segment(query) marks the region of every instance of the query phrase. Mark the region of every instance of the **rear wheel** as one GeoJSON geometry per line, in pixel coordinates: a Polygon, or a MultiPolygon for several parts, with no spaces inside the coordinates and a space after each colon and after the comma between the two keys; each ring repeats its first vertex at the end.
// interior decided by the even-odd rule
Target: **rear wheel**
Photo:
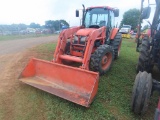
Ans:
{"type": "Polygon", "coordinates": [[[139,72],[136,77],[135,82],[133,87],[132,96],[131,108],[134,113],[138,114],[142,114],[147,110],[149,101],[151,95],[152,85],[152,77],[150,73],[149,74],[146,72],[139,72]]]}
{"type": "Polygon", "coordinates": [[[98,47],[96,51],[92,54],[90,61],[90,69],[94,71],[99,72],[101,76],[102,75],[105,74],[110,68],[112,64],[114,57],[114,51],[112,47],[108,45],[102,45],[98,47]]]}
{"type": "Polygon", "coordinates": [[[144,71],[151,72],[151,71],[153,67],[153,65],[151,65],[150,54],[150,44],[148,38],[149,37],[144,37],[144,39],[142,41],[141,49],[138,62],[137,68],[137,72],[141,71],[142,73],[144,71]]]}
{"type": "Polygon", "coordinates": [[[119,57],[121,46],[122,41],[122,37],[121,33],[117,33],[117,35],[116,35],[114,40],[112,41],[111,42],[111,46],[113,46],[114,50],[114,59],[117,59],[119,57]]]}

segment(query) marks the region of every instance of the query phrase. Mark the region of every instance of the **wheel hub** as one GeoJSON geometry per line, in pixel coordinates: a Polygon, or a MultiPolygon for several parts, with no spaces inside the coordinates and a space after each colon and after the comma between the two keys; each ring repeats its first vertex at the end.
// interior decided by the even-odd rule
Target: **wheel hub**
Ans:
{"type": "Polygon", "coordinates": [[[102,59],[102,63],[103,65],[107,63],[108,59],[107,56],[104,56],[102,59]]]}
{"type": "Polygon", "coordinates": [[[112,61],[112,54],[110,53],[108,53],[104,56],[103,57],[101,61],[101,65],[103,70],[106,70],[110,65],[112,61]]]}

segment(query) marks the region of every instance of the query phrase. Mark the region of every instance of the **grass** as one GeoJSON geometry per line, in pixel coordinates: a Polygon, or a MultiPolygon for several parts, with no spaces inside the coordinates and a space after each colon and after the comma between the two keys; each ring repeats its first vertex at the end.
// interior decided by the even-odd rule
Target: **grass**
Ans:
{"type": "MultiPolygon", "coordinates": [[[[100,77],[99,84],[98,93],[93,103],[91,104],[90,108],[86,108],[75,104],[66,100],[60,98],[24,84],[20,84],[14,96],[14,119],[17,120],[57,120],[140,120],[138,119],[145,120],[149,120],[153,119],[155,108],[157,104],[157,98],[158,100],[157,94],[153,96],[150,103],[149,109],[144,116],[137,116],[132,113],[130,109],[130,105],[132,92],[132,88],[134,83],[135,75],[136,75],[135,68],[137,63],[138,55],[139,55],[136,51],[136,44],[131,40],[125,40],[124,38],[122,45],[121,51],[119,59],[115,60],[111,70],[103,76],[100,77]]],[[[32,52],[36,52],[38,58],[48,60],[53,60],[53,51],[55,48],[56,44],[44,44],[30,50],[32,52]]]]}
{"type": "Polygon", "coordinates": [[[49,36],[52,34],[28,34],[24,35],[0,35],[0,41],[9,40],[22,39],[28,38],[41,37],[45,36],[49,36]]]}

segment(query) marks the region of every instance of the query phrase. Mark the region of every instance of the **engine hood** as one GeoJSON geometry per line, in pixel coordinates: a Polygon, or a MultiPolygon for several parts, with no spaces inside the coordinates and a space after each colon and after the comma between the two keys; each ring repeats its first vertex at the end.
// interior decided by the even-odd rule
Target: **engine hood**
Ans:
{"type": "Polygon", "coordinates": [[[90,33],[96,29],[97,28],[84,28],[86,29],[81,29],[77,31],[76,35],[81,36],[86,36],[90,34],[90,33]]]}

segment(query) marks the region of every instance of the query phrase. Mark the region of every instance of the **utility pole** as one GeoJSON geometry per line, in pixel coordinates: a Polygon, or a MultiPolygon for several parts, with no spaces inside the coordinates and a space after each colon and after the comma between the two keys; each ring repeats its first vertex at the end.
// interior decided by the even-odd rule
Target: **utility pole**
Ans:
{"type": "Polygon", "coordinates": [[[141,8],[140,13],[139,22],[137,30],[138,37],[136,39],[137,44],[137,48],[136,51],[140,51],[137,49],[139,48],[139,44],[140,40],[139,40],[141,33],[140,34],[141,30],[141,26],[142,16],[143,8],[143,4],[144,0],[141,0],[141,8]]]}

